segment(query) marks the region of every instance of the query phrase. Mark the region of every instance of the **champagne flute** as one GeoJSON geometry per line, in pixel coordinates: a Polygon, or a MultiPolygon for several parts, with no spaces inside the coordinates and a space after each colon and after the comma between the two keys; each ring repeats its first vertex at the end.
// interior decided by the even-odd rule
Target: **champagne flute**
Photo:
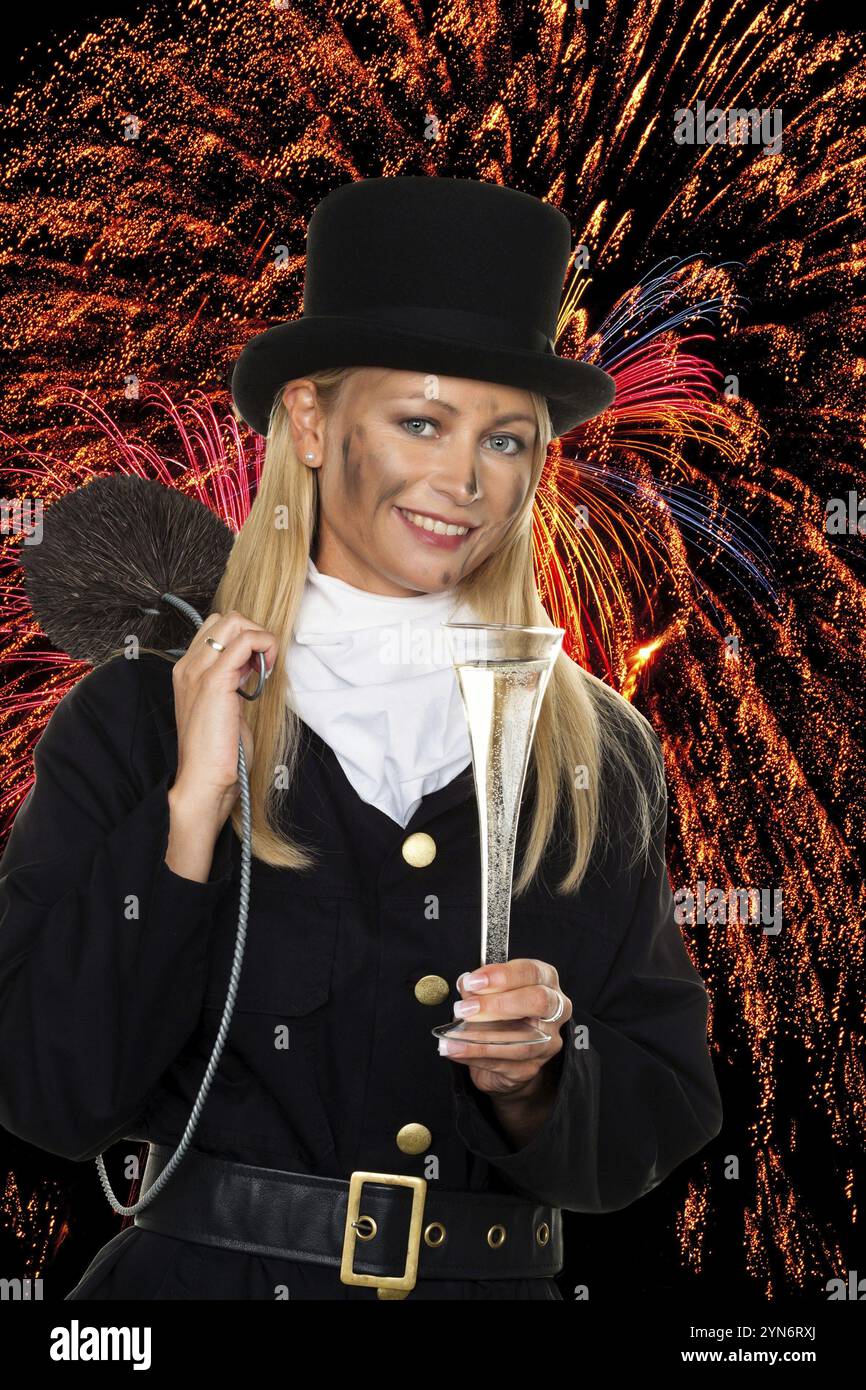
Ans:
{"type": "MultiPolygon", "coordinates": [[[[508,961],[511,896],[517,828],[529,756],[544,693],[564,636],[564,629],[506,624],[447,623],[443,625],[455,669],[468,724],[479,816],[481,859],[481,966],[508,961]]],[[[435,1037],[482,1045],[540,1045],[550,1040],[550,1035],[526,1019],[478,1022],[454,1020],[431,1029],[435,1037]]]]}

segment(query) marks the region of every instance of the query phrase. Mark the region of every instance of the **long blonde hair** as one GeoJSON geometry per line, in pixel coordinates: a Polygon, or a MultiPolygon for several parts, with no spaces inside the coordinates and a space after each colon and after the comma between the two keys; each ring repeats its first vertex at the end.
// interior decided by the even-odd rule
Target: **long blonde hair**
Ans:
{"type": "MultiPolygon", "coordinates": [[[[316,853],[277,829],[280,793],[292,784],[300,748],[301,723],[289,703],[286,659],[304,589],[318,521],[318,470],[304,465],[295,452],[287,409],[279,391],[271,413],[264,465],[254,504],[235,540],[211,612],[237,611],[278,635],[280,645],[273,672],[258,700],[244,706],[255,744],[250,779],[254,856],[273,866],[302,871],[315,867],[316,853]]],[[[615,814],[618,835],[622,836],[624,809],[630,808],[635,858],[648,855],[655,824],[666,794],[659,743],[648,721],[625,699],[562,652],[557,658],[544,696],[532,746],[528,776],[536,791],[524,862],[515,868],[514,896],[522,894],[531,883],[555,829],[566,831],[573,851],[569,868],[557,887],[564,893],[576,892],[587,870],[594,847],[612,833],[615,814]],[[620,789],[615,799],[602,794],[616,780],[620,789]]],[[[529,490],[500,547],[455,587],[460,598],[470,601],[482,622],[553,626],[536,590],[532,557],[532,508],[553,431],[545,399],[532,393],[538,428],[529,490]]],[[[326,418],[336,408],[344,381],[356,368],[335,368],[308,374],[326,418]]],[[[241,836],[240,800],[232,812],[233,829],[241,836]]]]}

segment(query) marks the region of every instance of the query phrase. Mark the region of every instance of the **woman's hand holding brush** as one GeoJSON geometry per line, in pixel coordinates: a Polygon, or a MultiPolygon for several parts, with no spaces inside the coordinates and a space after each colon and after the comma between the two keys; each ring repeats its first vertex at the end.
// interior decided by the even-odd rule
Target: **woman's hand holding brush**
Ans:
{"type": "Polygon", "coordinates": [[[269,675],[278,654],[277,636],[234,611],[223,614],[212,613],[201,625],[183,657],[175,663],[172,674],[178,742],[178,768],[169,796],[171,827],[166,863],[181,876],[207,881],[215,842],[239,795],[238,764],[238,742],[242,740],[248,772],[252,768],[253,736],[243,713],[244,702],[237,689],[246,678],[259,670],[258,653],[263,651],[269,675]]]}

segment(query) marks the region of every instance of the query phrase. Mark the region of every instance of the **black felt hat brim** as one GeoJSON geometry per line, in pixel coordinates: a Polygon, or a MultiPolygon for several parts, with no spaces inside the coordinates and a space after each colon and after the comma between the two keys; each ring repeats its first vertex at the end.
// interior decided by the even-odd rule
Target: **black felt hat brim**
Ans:
{"type": "Polygon", "coordinates": [[[259,434],[267,435],[271,410],[279,390],[289,381],[326,368],[348,366],[379,367],[486,381],[537,392],[547,399],[555,438],[604,411],[614,400],[615,384],[609,374],[596,366],[547,353],[477,345],[423,332],[418,334],[353,317],[307,316],[274,326],[249,340],[237,359],[231,377],[231,392],[238,411],[246,423],[259,434]]]}

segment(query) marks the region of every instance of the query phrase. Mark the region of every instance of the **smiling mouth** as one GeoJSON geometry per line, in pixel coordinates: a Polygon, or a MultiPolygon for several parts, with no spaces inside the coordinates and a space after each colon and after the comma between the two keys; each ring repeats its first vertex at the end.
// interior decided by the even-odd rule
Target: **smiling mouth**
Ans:
{"type": "Polygon", "coordinates": [[[396,509],[407,521],[418,529],[434,535],[453,537],[463,537],[478,527],[451,523],[446,523],[435,519],[425,514],[416,512],[397,506],[396,509]]]}

